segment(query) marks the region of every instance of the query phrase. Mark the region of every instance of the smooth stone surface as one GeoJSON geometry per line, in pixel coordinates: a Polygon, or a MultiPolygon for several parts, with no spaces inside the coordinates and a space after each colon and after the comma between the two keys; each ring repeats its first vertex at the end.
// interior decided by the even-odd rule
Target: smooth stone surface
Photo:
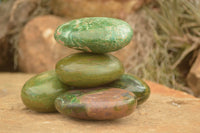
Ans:
{"type": "Polygon", "coordinates": [[[134,110],[136,108],[137,102],[134,94],[129,91],[123,89],[115,88],[101,88],[103,89],[77,90],[69,91],[62,95],[57,98],[56,97],[55,103],[56,109],[62,114],[76,118],[82,119],[95,120],[105,120],[116,119],[124,117],[131,114],[134,110]]]}
{"type": "Polygon", "coordinates": [[[90,17],[92,18],[88,18],[76,19],[64,24],[59,26],[55,32],[55,38],[57,42],[65,46],[87,52],[100,53],[105,53],[115,51],[120,49],[124,47],[129,44],[133,35],[133,31],[128,23],[122,20],[112,18],[100,17],[90,17]]]}
{"type": "Polygon", "coordinates": [[[107,86],[119,88],[121,88],[129,91],[135,94],[137,98],[138,104],[139,105],[143,103],[149,98],[150,94],[150,89],[149,87],[145,82],[138,78],[130,74],[124,74],[117,80],[116,80],[111,83],[105,86],[107,86]]]}
{"type": "Polygon", "coordinates": [[[23,102],[26,106],[32,110],[39,112],[56,112],[55,106],[54,105],[54,101],[56,97],[63,93],[67,91],[69,87],[60,82],[57,77],[55,71],[47,71],[49,72],[44,72],[33,77],[26,82],[23,87],[21,91],[21,98],[23,102]]]}
{"type": "Polygon", "coordinates": [[[56,72],[60,80],[64,83],[71,86],[78,87],[96,87],[113,81],[119,78],[124,72],[124,68],[122,64],[117,58],[112,55],[108,54],[101,54],[81,53],[77,53],[66,57],[60,60],[56,65],[56,72]]]}

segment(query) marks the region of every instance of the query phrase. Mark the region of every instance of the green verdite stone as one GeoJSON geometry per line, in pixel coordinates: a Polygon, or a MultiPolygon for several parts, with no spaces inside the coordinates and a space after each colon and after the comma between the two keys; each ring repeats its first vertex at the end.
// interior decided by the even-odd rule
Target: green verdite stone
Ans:
{"type": "Polygon", "coordinates": [[[84,89],[74,90],[68,91],[65,93],[57,97],[55,101],[55,106],[58,111],[62,114],[76,118],[82,119],[99,120],[105,120],[116,119],[124,117],[130,115],[134,110],[136,108],[137,102],[135,95],[131,92],[124,89],[114,88],[105,88],[99,87],[101,88],[84,89]]]}
{"type": "Polygon", "coordinates": [[[145,82],[138,78],[130,74],[124,74],[117,80],[113,81],[113,82],[106,85],[106,86],[113,87],[121,88],[126,90],[130,91],[135,94],[137,98],[138,104],[139,105],[143,103],[149,98],[150,94],[150,89],[149,87],[145,82]]]}
{"type": "Polygon", "coordinates": [[[21,98],[23,102],[26,106],[32,110],[39,112],[55,112],[56,110],[54,104],[55,98],[61,94],[65,92],[69,89],[69,87],[59,81],[56,75],[55,71],[48,71],[37,75],[28,80],[24,85],[21,91],[21,98]]]}
{"type": "Polygon", "coordinates": [[[115,51],[120,49],[124,47],[129,44],[133,35],[133,32],[129,24],[125,21],[113,18],[99,17],[92,17],[90,18],[86,18],[76,19],[59,26],[56,30],[54,35],[57,42],[65,46],[87,52],[100,53],[105,53],[115,51]]]}
{"type": "Polygon", "coordinates": [[[70,86],[79,87],[96,87],[113,81],[119,78],[124,72],[124,68],[122,64],[117,58],[112,55],[108,54],[102,54],[82,53],[78,53],[67,56],[56,63],[56,71],[57,75],[62,82],[70,86]]]}

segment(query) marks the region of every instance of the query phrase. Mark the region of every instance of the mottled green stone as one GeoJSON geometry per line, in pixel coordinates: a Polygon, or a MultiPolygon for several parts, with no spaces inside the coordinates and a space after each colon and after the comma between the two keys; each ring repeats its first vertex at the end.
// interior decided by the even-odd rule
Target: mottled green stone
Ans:
{"type": "Polygon", "coordinates": [[[123,74],[119,79],[114,81],[114,82],[108,84],[105,86],[114,87],[121,88],[127,90],[128,90],[135,94],[137,98],[138,104],[139,105],[145,102],[149,97],[150,93],[150,89],[149,87],[145,82],[138,78],[130,74],[123,74]]]}
{"type": "Polygon", "coordinates": [[[120,49],[124,47],[129,44],[133,35],[133,32],[129,24],[125,21],[113,18],[99,17],[93,17],[89,18],[86,18],[76,19],[64,24],[59,26],[55,32],[55,38],[57,42],[65,46],[87,52],[100,53],[105,53],[115,51],[120,49]]]}
{"type": "Polygon", "coordinates": [[[54,104],[55,98],[61,94],[65,92],[69,89],[69,87],[59,81],[55,72],[56,71],[48,71],[37,75],[28,80],[24,85],[21,91],[21,98],[23,102],[26,106],[32,110],[39,112],[55,112],[56,110],[54,104]]]}
{"type": "Polygon", "coordinates": [[[81,119],[94,120],[105,120],[116,119],[124,117],[130,115],[134,110],[136,108],[137,102],[135,95],[131,92],[124,89],[108,87],[105,88],[99,87],[100,88],[84,89],[67,91],[67,92],[57,97],[55,101],[55,106],[58,111],[62,114],[72,117],[81,119]]]}
{"type": "Polygon", "coordinates": [[[117,58],[112,55],[108,54],[102,54],[82,53],[78,53],[67,56],[56,63],[56,72],[60,80],[64,83],[70,86],[79,87],[96,87],[113,81],[119,78],[124,72],[124,68],[122,64],[117,58]]]}

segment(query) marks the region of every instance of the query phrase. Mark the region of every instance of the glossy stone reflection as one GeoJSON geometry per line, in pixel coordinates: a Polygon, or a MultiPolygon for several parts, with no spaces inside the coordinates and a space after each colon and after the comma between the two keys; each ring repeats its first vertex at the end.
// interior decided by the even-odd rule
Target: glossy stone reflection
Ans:
{"type": "Polygon", "coordinates": [[[76,19],[62,25],[57,28],[54,35],[57,42],[65,46],[87,52],[100,53],[105,53],[118,50],[122,48],[128,44],[130,42],[133,35],[133,32],[130,26],[127,22],[117,19],[112,18],[100,17],[93,17],[89,18],[86,18],[76,19]]]}
{"type": "Polygon", "coordinates": [[[60,60],[56,65],[56,72],[60,80],[64,83],[71,86],[78,87],[94,87],[108,83],[113,81],[117,79],[124,73],[124,69],[123,66],[119,60],[115,57],[109,54],[101,54],[81,53],[77,53],[66,57],[60,60]]]}
{"type": "Polygon", "coordinates": [[[54,105],[54,101],[57,96],[64,93],[65,92],[69,89],[69,87],[59,81],[56,75],[55,71],[49,71],[37,75],[28,80],[24,85],[21,92],[21,98],[24,104],[29,108],[35,111],[42,112],[55,112],[56,110],[54,105]]]}
{"type": "Polygon", "coordinates": [[[145,82],[138,78],[130,74],[123,74],[119,79],[114,81],[114,82],[111,83],[106,85],[107,86],[120,88],[130,91],[136,95],[138,103],[138,105],[144,103],[149,97],[150,93],[150,89],[149,87],[145,82]]]}
{"type": "Polygon", "coordinates": [[[92,88],[94,89],[82,90],[77,90],[69,91],[65,93],[57,98],[56,97],[55,103],[56,109],[61,113],[65,115],[70,116],[75,118],[93,120],[103,120],[116,119],[124,117],[131,114],[134,110],[136,106],[137,102],[135,98],[135,95],[131,92],[123,89],[115,88],[95,88],[97,89],[92,88]]]}

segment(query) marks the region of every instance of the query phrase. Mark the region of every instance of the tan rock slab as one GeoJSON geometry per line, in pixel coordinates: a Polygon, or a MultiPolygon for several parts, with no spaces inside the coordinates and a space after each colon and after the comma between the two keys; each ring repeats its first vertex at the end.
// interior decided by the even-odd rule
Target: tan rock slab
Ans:
{"type": "Polygon", "coordinates": [[[129,116],[124,118],[112,121],[88,121],[78,120],[70,118],[63,116],[58,113],[48,113],[50,114],[37,113],[26,108],[23,104],[20,98],[20,93],[22,86],[32,75],[22,74],[20,73],[16,74],[4,73],[0,75],[0,133],[33,133],[37,132],[44,133],[87,133],[200,133],[200,100],[194,97],[183,92],[178,91],[170,89],[164,86],[151,82],[147,82],[151,89],[152,93],[148,101],[142,105],[136,108],[135,112],[129,116]]]}

